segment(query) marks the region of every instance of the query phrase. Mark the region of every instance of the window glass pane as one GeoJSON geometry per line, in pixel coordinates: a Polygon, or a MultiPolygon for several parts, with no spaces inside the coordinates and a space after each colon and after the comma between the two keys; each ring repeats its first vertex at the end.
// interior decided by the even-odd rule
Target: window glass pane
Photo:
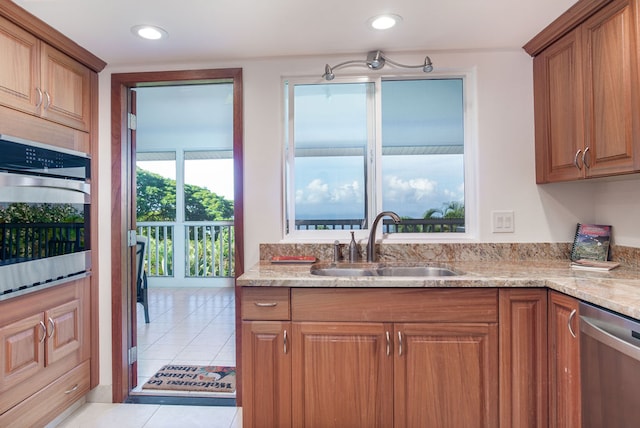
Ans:
{"type": "Polygon", "coordinates": [[[137,222],[156,221],[176,221],[176,169],[175,152],[158,152],[156,153],[137,153],[136,196],[136,218],[137,222]]]}
{"type": "Polygon", "coordinates": [[[382,81],[382,209],[394,211],[404,219],[403,224],[393,231],[404,232],[464,232],[464,116],[462,79],[431,79],[425,80],[382,81]]]}
{"type": "Polygon", "coordinates": [[[184,169],[184,179],[185,221],[202,221],[229,220],[233,218],[234,179],[233,174],[233,160],[231,151],[191,151],[185,152],[184,169]]]}
{"type": "Polygon", "coordinates": [[[366,159],[368,135],[367,108],[367,93],[371,83],[352,83],[348,84],[296,85],[294,89],[294,172],[295,179],[294,198],[296,229],[358,228],[366,214],[366,159]]]}

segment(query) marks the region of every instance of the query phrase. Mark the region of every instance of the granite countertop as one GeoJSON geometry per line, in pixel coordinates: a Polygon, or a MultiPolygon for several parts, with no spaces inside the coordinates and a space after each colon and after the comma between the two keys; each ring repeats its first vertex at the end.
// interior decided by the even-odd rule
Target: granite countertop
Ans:
{"type": "Polygon", "coordinates": [[[427,265],[443,266],[461,273],[457,276],[439,277],[339,277],[311,275],[309,264],[276,264],[263,260],[246,271],[236,282],[240,286],[281,287],[346,287],[350,288],[377,287],[423,287],[428,288],[451,287],[544,287],[558,291],[584,301],[595,304],[636,319],[640,319],[640,269],[634,269],[622,266],[610,271],[589,271],[572,269],[567,260],[529,261],[508,262],[498,261],[485,262],[475,261],[461,261],[442,263],[423,263],[427,265]]]}

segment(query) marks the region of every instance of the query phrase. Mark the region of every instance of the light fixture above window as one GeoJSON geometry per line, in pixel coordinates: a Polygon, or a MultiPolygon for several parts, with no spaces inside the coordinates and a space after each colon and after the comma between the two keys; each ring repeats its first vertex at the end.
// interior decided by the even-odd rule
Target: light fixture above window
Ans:
{"type": "Polygon", "coordinates": [[[425,73],[429,73],[433,71],[433,65],[429,56],[425,56],[424,62],[416,65],[407,65],[390,60],[381,50],[369,51],[365,60],[350,60],[331,66],[328,64],[325,65],[325,71],[322,76],[325,80],[329,81],[335,78],[334,70],[340,68],[350,65],[357,64],[361,64],[365,65],[372,70],[378,70],[383,68],[386,63],[392,64],[394,66],[402,68],[421,68],[425,73]]]}
{"type": "Polygon", "coordinates": [[[385,14],[379,15],[373,17],[368,20],[369,25],[374,29],[379,30],[385,30],[389,29],[393,27],[402,21],[402,17],[398,15],[394,14],[385,14]]]}
{"type": "Polygon", "coordinates": [[[159,27],[151,25],[137,25],[131,28],[132,33],[144,39],[151,40],[157,40],[162,39],[168,37],[168,33],[163,29],[159,27]]]}

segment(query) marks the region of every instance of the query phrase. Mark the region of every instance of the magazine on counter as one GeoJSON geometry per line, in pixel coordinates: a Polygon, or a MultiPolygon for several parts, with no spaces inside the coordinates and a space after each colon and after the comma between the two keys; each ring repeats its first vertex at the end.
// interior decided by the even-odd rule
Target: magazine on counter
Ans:
{"type": "Polygon", "coordinates": [[[611,239],[611,235],[612,225],[602,225],[578,223],[570,257],[572,261],[583,260],[608,261],[611,239]]]}

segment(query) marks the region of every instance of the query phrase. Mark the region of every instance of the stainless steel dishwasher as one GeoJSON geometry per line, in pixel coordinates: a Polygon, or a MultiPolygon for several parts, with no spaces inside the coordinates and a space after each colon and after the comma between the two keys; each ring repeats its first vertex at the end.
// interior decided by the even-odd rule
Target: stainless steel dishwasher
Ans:
{"type": "Polygon", "coordinates": [[[625,317],[589,304],[580,303],[580,336],[582,411],[582,426],[586,428],[624,428],[640,426],[640,322],[625,317]]]}

